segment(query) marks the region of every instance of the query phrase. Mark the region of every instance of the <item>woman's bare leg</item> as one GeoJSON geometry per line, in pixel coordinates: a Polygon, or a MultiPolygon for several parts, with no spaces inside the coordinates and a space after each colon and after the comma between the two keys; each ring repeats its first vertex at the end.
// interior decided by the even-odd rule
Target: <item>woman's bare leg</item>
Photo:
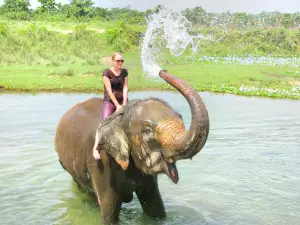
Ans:
{"type": "Polygon", "coordinates": [[[97,131],[96,132],[95,137],[95,141],[93,149],[93,158],[94,156],[95,160],[99,160],[100,158],[100,154],[98,150],[97,151],[97,147],[99,142],[99,135],[97,131]]]}
{"type": "MultiPolygon", "coordinates": [[[[115,105],[113,103],[109,102],[104,102],[102,108],[102,120],[104,120],[113,113],[116,109],[115,105]]],[[[99,139],[98,128],[95,135],[95,142],[93,150],[93,157],[97,160],[101,159],[100,158],[100,154],[97,148],[99,141],[99,139]]]]}

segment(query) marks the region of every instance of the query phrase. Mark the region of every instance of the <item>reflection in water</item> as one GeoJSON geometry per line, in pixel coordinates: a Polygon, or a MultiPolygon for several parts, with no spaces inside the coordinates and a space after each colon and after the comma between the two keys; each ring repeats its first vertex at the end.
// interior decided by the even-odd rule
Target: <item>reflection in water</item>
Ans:
{"type": "MultiPolygon", "coordinates": [[[[180,181],[176,186],[164,175],[159,175],[159,185],[168,216],[166,220],[154,220],[143,213],[137,197],[130,203],[123,205],[120,216],[120,224],[151,224],[155,225],[176,224],[279,224],[300,224],[300,197],[299,193],[300,187],[300,116],[300,101],[262,99],[202,93],[208,108],[211,124],[210,134],[206,146],[192,161],[188,160],[179,161],[177,165],[179,171],[180,181]]],[[[101,224],[99,214],[100,210],[94,198],[80,191],[68,173],[60,166],[53,144],[56,125],[63,114],[76,103],[95,96],[91,94],[26,94],[0,94],[0,114],[1,118],[0,133],[0,167],[1,171],[0,194],[0,202],[1,224],[101,224]]],[[[130,99],[152,96],[166,99],[182,116],[188,128],[190,121],[190,111],[184,98],[177,93],[163,92],[140,92],[131,94],[130,99]]]]}

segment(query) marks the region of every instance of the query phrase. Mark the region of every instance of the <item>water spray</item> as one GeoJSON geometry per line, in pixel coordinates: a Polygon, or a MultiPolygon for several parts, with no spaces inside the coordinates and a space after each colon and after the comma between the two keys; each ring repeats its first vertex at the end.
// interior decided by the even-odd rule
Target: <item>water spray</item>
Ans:
{"type": "Polygon", "coordinates": [[[181,13],[175,13],[166,7],[162,7],[158,12],[151,15],[147,21],[148,25],[143,41],[141,54],[141,58],[144,72],[147,76],[152,77],[158,78],[159,71],[162,71],[158,63],[158,57],[160,56],[162,48],[166,48],[172,56],[176,57],[180,56],[190,45],[193,53],[196,53],[198,50],[198,45],[200,40],[204,38],[202,35],[194,36],[190,35],[189,32],[192,28],[192,23],[185,18],[181,13]]]}

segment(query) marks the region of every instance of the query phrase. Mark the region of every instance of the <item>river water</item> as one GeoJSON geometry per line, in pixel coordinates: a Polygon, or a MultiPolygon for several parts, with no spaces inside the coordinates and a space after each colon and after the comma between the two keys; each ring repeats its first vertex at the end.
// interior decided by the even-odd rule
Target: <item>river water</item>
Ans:
{"type": "MultiPolygon", "coordinates": [[[[217,95],[206,93],[201,93],[209,111],[211,126],[209,138],[203,150],[192,160],[178,161],[177,166],[179,171],[180,181],[176,186],[164,175],[159,175],[159,186],[168,216],[165,220],[155,220],[144,215],[136,198],[130,203],[123,205],[120,217],[120,224],[157,224],[161,225],[204,224],[232,224],[267,225],[300,224],[300,101],[259,98],[250,98],[228,95],[217,95]]],[[[97,95],[95,94],[74,94],[45,93],[41,94],[0,94],[0,167],[1,171],[0,188],[0,206],[1,224],[73,224],[100,224],[99,211],[93,199],[78,190],[68,173],[61,168],[53,144],[56,126],[61,116],[74,104],[97,95]]],[[[190,113],[187,102],[179,93],[166,92],[130,92],[130,99],[152,96],[167,100],[183,117],[187,127],[190,123],[190,113]]]]}

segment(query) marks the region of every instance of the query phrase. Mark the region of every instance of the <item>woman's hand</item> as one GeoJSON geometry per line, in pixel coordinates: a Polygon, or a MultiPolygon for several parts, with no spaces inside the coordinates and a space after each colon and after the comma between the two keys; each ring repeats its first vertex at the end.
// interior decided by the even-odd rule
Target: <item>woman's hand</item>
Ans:
{"type": "Polygon", "coordinates": [[[116,107],[116,111],[118,112],[123,106],[124,105],[119,105],[119,103],[116,107]]]}

